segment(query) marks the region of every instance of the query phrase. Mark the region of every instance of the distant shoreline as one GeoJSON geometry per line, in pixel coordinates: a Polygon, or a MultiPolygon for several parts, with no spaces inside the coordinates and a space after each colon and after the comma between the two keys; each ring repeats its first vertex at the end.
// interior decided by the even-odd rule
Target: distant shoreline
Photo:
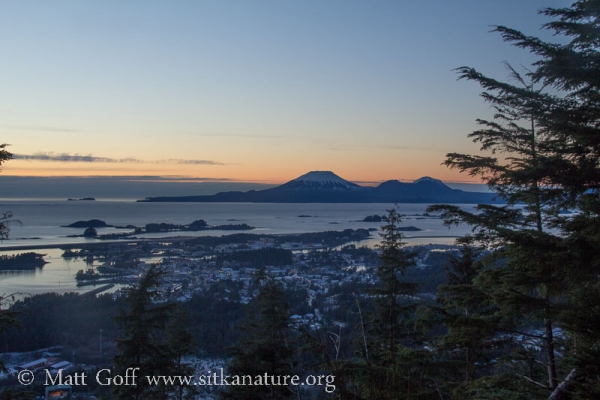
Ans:
{"type": "Polygon", "coordinates": [[[179,242],[186,241],[197,238],[196,236],[188,236],[184,237],[151,238],[141,239],[120,240],[108,241],[104,241],[85,243],[42,244],[36,245],[26,245],[4,246],[0,246],[0,252],[5,251],[18,251],[23,250],[46,249],[52,249],[61,248],[67,249],[87,247],[102,246],[109,244],[122,244],[131,243],[154,242],[179,242]]]}
{"type": "MultiPolygon", "coordinates": [[[[35,250],[38,249],[66,249],[81,248],[91,246],[102,246],[108,244],[138,243],[149,242],[171,242],[171,243],[188,241],[197,238],[195,235],[190,237],[153,238],[112,241],[106,241],[87,243],[73,243],[55,244],[25,245],[5,246],[7,247],[0,246],[0,252],[7,251],[35,250]]],[[[403,239],[425,239],[448,238],[459,238],[461,235],[428,235],[426,236],[403,236],[403,239]]]]}

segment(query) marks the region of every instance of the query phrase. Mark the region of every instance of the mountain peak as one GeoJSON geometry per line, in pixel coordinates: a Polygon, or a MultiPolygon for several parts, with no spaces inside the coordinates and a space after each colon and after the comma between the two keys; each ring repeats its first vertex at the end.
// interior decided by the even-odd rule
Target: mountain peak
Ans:
{"type": "Polygon", "coordinates": [[[331,171],[311,171],[293,180],[294,181],[300,181],[323,182],[332,182],[345,183],[349,183],[349,182],[340,177],[331,171]]]}
{"type": "Polygon", "coordinates": [[[147,198],[144,202],[172,201],[227,202],[286,203],[432,203],[496,203],[495,194],[489,193],[475,193],[449,188],[442,181],[426,176],[409,183],[392,180],[384,182],[376,187],[360,186],[354,183],[347,181],[330,171],[311,171],[282,185],[268,189],[245,192],[222,192],[209,196],[165,197],[147,198]]]}
{"type": "Polygon", "coordinates": [[[425,182],[438,184],[439,185],[446,186],[441,180],[435,179],[428,176],[425,176],[413,181],[413,184],[421,183],[425,182]]]}
{"type": "Polygon", "coordinates": [[[329,190],[333,189],[336,190],[361,189],[361,186],[357,185],[342,178],[330,171],[311,171],[289,182],[282,186],[289,188],[309,188],[312,190],[329,190]]]}

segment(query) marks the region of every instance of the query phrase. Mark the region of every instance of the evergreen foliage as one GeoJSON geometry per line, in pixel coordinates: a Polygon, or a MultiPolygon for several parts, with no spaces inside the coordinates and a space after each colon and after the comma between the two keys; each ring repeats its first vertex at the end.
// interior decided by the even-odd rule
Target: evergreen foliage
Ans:
{"type": "MultiPolygon", "coordinates": [[[[183,309],[178,307],[175,311],[167,327],[167,331],[166,342],[168,343],[171,361],[169,376],[195,376],[195,371],[189,364],[185,363],[184,357],[194,353],[197,348],[193,335],[187,328],[190,324],[187,314],[183,309]]],[[[193,398],[197,391],[194,385],[185,385],[180,381],[176,381],[171,387],[167,388],[173,398],[180,400],[193,398]]]]}
{"type": "MultiPolygon", "coordinates": [[[[295,335],[290,327],[289,308],[280,283],[271,277],[261,273],[257,278],[261,285],[257,297],[251,302],[248,317],[242,325],[243,337],[232,350],[233,357],[228,371],[228,375],[249,376],[253,383],[256,376],[291,376],[299,372],[295,370],[295,335]]],[[[274,383],[275,384],[229,386],[220,396],[224,399],[282,399],[295,397],[296,387],[274,383]]]]}
{"type": "Polygon", "coordinates": [[[496,313],[498,309],[489,294],[476,286],[474,281],[479,275],[483,267],[478,252],[472,247],[471,238],[467,237],[461,241],[461,248],[459,256],[450,256],[446,270],[449,282],[438,287],[437,306],[433,307],[435,322],[445,327],[445,332],[434,339],[437,365],[441,391],[450,398],[471,398],[477,393],[482,394],[477,388],[486,378],[495,373],[496,358],[501,356],[507,340],[496,335],[501,320],[496,313]]]}
{"type": "MultiPolygon", "coordinates": [[[[185,370],[181,363],[181,357],[183,353],[191,349],[192,344],[188,334],[178,329],[172,332],[170,336],[164,332],[174,309],[174,304],[155,304],[153,300],[157,294],[157,288],[164,273],[155,264],[147,272],[136,287],[127,289],[126,300],[127,310],[123,310],[116,320],[123,324],[124,335],[117,340],[118,354],[114,357],[115,375],[125,376],[129,368],[138,368],[137,377],[154,376],[168,376],[172,372],[185,370]],[[177,342],[168,341],[169,339],[181,341],[177,342]]],[[[175,390],[173,386],[151,385],[146,379],[138,379],[135,385],[122,385],[113,387],[113,393],[120,399],[133,399],[166,398],[169,392],[175,390]]],[[[182,396],[184,391],[178,391],[182,396]]]]}
{"type": "Polygon", "coordinates": [[[415,265],[416,253],[409,252],[403,248],[405,244],[402,240],[402,234],[398,229],[401,223],[401,216],[395,208],[388,210],[387,222],[382,228],[382,240],[379,246],[381,262],[377,269],[379,286],[366,292],[373,300],[374,310],[369,317],[368,324],[361,317],[361,330],[367,331],[360,343],[362,358],[352,367],[357,370],[355,381],[361,398],[380,399],[409,399],[430,398],[436,390],[434,382],[430,379],[431,353],[423,347],[423,335],[417,327],[416,309],[420,301],[418,297],[418,284],[405,281],[404,276],[408,268],[415,265]]]}
{"type": "MultiPolygon", "coordinates": [[[[496,250],[492,260],[502,260],[502,267],[486,266],[476,280],[477,285],[491,295],[502,317],[511,320],[512,327],[505,327],[497,333],[527,328],[522,334],[541,347],[545,355],[543,361],[531,348],[515,342],[516,350],[509,358],[507,375],[524,383],[514,394],[550,395],[564,392],[558,384],[567,377],[589,396],[597,397],[600,393],[592,382],[597,382],[599,364],[593,350],[600,341],[596,312],[582,313],[583,304],[597,309],[595,299],[599,298],[597,273],[599,236],[597,230],[600,207],[599,189],[600,181],[600,88],[599,71],[600,3],[596,0],[579,0],[568,8],[542,10],[542,14],[556,19],[543,26],[568,40],[566,44],[547,43],[504,26],[494,28],[505,40],[540,57],[523,75],[507,64],[514,85],[490,78],[469,67],[458,68],[459,78],[476,81],[484,90],[482,97],[495,109],[494,120],[477,120],[482,128],[469,135],[489,156],[448,153],[445,164],[481,178],[506,201],[506,206],[480,205],[475,215],[451,206],[435,206],[428,211],[443,211],[448,224],[466,222],[474,226],[474,237],[479,243],[496,250]],[[566,357],[558,357],[557,325],[578,344],[567,349],[566,357]],[[576,370],[569,367],[569,356],[574,354],[576,370]],[[576,208],[577,215],[565,216],[563,211],[576,208]],[[535,365],[545,365],[545,373],[535,365]]],[[[496,378],[495,390],[504,394],[511,389],[496,378]]]]}
{"type": "Polygon", "coordinates": [[[98,235],[97,231],[96,229],[92,227],[87,227],[89,228],[86,228],[83,234],[84,237],[97,237],[98,235]]]}
{"type": "MultiPolygon", "coordinates": [[[[12,328],[22,327],[22,326],[17,318],[19,314],[17,311],[6,309],[7,305],[7,301],[12,300],[12,296],[0,296],[0,336],[6,331],[12,328]]],[[[1,359],[0,362],[0,373],[8,371],[1,359]]]]}
{"type": "Polygon", "coordinates": [[[411,342],[414,331],[409,321],[415,309],[415,301],[414,297],[418,291],[418,285],[406,282],[402,279],[407,269],[414,264],[414,254],[410,254],[403,248],[402,233],[398,231],[401,221],[401,216],[396,209],[389,209],[387,219],[387,224],[381,227],[381,244],[377,246],[381,251],[381,264],[377,270],[377,275],[381,283],[381,287],[371,290],[371,294],[375,297],[374,306],[373,325],[370,330],[376,342],[371,353],[371,362],[380,362],[382,366],[386,367],[386,389],[391,392],[400,391],[402,387],[394,387],[402,381],[398,375],[399,352],[397,352],[411,342]]]}
{"type": "MultiPolygon", "coordinates": [[[[4,309],[6,301],[11,297],[4,294],[0,294],[0,334],[7,330],[12,326],[19,326],[18,322],[16,318],[17,314],[15,311],[4,309]]],[[[8,212],[0,213],[0,240],[7,239],[9,230],[8,227],[11,221],[12,213],[8,212]]],[[[0,165],[8,160],[12,159],[12,154],[6,150],[7,144],[0,144],[0,165]]],[[[0,372],[5,371],[5,367],[2,361],[0,361],[0,372]]]]}
{"type": "Polygon", "coordinates": [[[46,263],[43,258],[44,254],[40,254],[32,252],[28,252],[12,255],[0,255],[0,270],[31,270],[37,268],[43,267],[46,263]]]}
{"type": "MultiPolygon", "coordinates": [[[[11,222],[16,222],[12,218],[12,212],[4,212],[0,214],[0,240],[8,239],[9,227],[11,222]]],[[[6,148],[9,144],[0,144],[0,166],[5,162],[13,158],[13,154],[7,151],[6,148]]]]}

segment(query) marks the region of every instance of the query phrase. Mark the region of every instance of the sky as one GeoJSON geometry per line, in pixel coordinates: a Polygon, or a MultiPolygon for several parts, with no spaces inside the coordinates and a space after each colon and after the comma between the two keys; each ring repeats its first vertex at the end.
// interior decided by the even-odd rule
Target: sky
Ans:
{"type": "Polygon", "coordinates": [[[8,143],[15,158],[2,165],[2,177],[141,176],[173,181],[283,183],[312,170],[330,170],[348,180],[367,185],[391,179],[412,180],[427,175],[449,182],[473,182],[477,180],[441,165],[447,152],[475,153],[479,149],[466,136],[476,128],[475,118],[489,118],[493,111],[479,98],[480,89],[475,82],[457,81],[455,68],[469,65],[494,78],[508,80],[507,60],[518,69],[533,62],[531,55],[502,41],[498,34],[489,33],[493,25],[503,25],[552,41],[558,40],[540,26],[549,20],[536,13],[544,7],[567,7],[571,2],[558,0],[420,0],[386,1],[321,0],[275,1],[110,1],[3,1],[0,5],[0,88],[0,143],[8,143]]]}

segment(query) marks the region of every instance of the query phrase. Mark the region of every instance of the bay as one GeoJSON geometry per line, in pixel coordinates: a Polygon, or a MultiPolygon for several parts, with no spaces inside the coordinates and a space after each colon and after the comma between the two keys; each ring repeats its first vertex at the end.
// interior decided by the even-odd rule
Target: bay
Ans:
{"type": "MultiPolygon", "coordinates": [[[[15,246],[41,246],[83,243],[98,240],[67,236],[83,234],[83,229],[62,227],[80,220],[100,219],[110,225],[121,226],[132,225],[142,227],[148,223],[188,224],[197,219],[204,219],[210,225],[245,224],[257,227],[247,233],[284,234],[381,227],[381,223],[369,223],[361,221],[368,215],[383,215],[395,204],[312,203],[139,203],[129,200],[74,201],[39,199],[17,199],[13,200],[0,200],[0,212],[11,211],[20,224],[11,224],[10,239],[0,242],[0,254],[16,254],[24,251],[2,251],[3,248],[15,246]]],[[[88,291],[93,287],[77,288],[74,277],[77,271],[86,268],[84,260],[67,260],[60,257],[62,249],[44,249],[40,250],[27,250],[47,254],[45,260],[50,262],[41,269],[25,272],[0,272],[0,295],[18,292],[33,294],[53,291],[60,293],[75,291],[88,291]]],[[[463,226],[449,229],[443,226],[442,219],[423,217],[427,204],[399,204],[398,209],[404,216],[402,226],[414,226],[423,230],[416,232],[406,232],[406,241],[410,244],[440,243],[452,244],[456,237],[466,234],[470,228],[463,226]]],[[[198,232],[179,232],[138,235],[137,237],[197,236],[221,236],[236,232],[210,230],[198,232]]],[[[357,244],[373,246],[379,242],[379,235],[375,232],[372,238],[357,244]]],[[[125,232],[115,228],[99,228],[98,234],[125,232]]],[[[461,205],[466,209],[472,210],[475,205],[461,205]]]]}

